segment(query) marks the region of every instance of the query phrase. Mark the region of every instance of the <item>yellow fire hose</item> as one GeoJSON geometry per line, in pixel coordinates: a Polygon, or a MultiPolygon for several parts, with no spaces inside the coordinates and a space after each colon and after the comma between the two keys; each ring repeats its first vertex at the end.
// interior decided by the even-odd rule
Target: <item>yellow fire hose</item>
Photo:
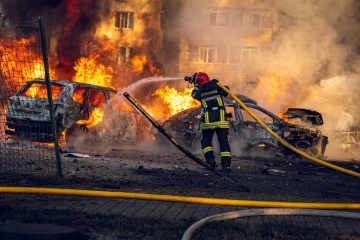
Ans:
{"type": "Polygon", "coordinates": [[[117,192],[93,190],[68,189],[52,188],[43,188],[21,187],[0,187],[0,193],[44,194],[61,195],[82,196],[86,196],[110,198],[121,198],[145,200],[162,201],[177,202],[201,204],[220,205],[244,207],[257,207],[280,208],[293,208],[316,209],[339,209],[360,210],[360,203],[313,203],[291,202],[269,202],[265,201],[243,200],[224,199],[214,198],[208,198],[184,196],[163,195],[126,192],[117,192]]]}
{"type": "Polygon", "coordinates": [[[284,140],[275,133],[260,120],[244,103],[240,100],[228,89],[223,85],[218,82],[217,85],[231,96],[248,114],[253,118],[268,132],[277,140],[282,144],[293,151],[306,158],[324,166],[328,167],[341,172],[357,177],[360,177],[360,173],[356,172],[346,169],[340,167],[329,163],[314,157],[298,149],[284,140]]]}
{"type": "MultiPolygon", "coordinates": [[[[70,195],[75,196],[90,196],[94,197],[117,198],[138,199],[143,200],[164,201],[179,202],[203,204],[232,206],[245,207],[256,207],[279,208],[291,208],[314,209],[339,209],[360,210],[360,203],[315,203],[293,202],[273,202],[265,201],[243,200],[224,199],[212,198],[206,198],[183,196],[149,194],[125,192],[116,192],[92,190],[69,189],[51,188],[16,187],[0,187],[0,193],[11,193],[34,194],[70,195]]],[[[240,100],[225,87],[218,82],[218,86],[226,92],[266,130],[275,138],[288,148],[301,155],[320,164],[360,178],[360,174],[328,163],[313,157],[297,149],[279,137],[251,112],[240,100]]]]}

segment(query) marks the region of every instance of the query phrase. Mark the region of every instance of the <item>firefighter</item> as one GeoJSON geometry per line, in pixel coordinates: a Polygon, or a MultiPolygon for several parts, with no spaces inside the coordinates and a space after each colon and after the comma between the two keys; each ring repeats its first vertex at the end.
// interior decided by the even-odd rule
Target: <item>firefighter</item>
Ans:
{"type": "Polygon", "coordinates": [[[222,171],[227,172],[231,172],[231,152],[228,138],[229,130],[229,123],[227,119],[223,98],[229,95],[217,85],[218,79],[212,79],[211,82],[209,76],[203,72],[197,72],[192,77],[194,85],[191,94],[193,98],[201,102],[202,108],[202,134],[201,145],[206,161],[212,168],[216,168],[216,163],[213,150],[212,142],[215,131],[216,133],[220,148],[220,152],[222,171]]]}

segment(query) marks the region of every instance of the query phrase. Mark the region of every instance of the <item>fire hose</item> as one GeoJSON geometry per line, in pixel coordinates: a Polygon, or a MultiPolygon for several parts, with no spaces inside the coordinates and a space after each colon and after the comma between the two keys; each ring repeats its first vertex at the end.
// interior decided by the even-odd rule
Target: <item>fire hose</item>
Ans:
{"type": "Polygon", "coordinates": [[[243,210],[225,213],[215,215],[204,218],[198,221],[193,224],[187,229],[183,235],[181,240],[190,240],[195,231],[196,231],[201,227],[207,223],[217,221],[227,220],[245,217],[260,216],[268,216],[295,215],[318,216],[345,218],[360,219],[360,213],[354,213],[342,211],[318,210],[299,209],[279,208],[275,209],[269,208],[263,209],[257,209],[243,210]]]}
{"type": "Polygon", "coordinates": [[[248,192],[249,190],[248,188],[239,184],[238,182],[227,175],[222,174],[205,162],[198,158],[189,151],[181,146],[171,134],[166,131],[161,125],[146,112],[136,100],[129,95],[126,91],[123,95],[145,116],[152,124],[154,127],[158,129],[160,133],[161,133],[176,147],[181,151],[188,157],[197,163],[203,166],[207,169],[211,171],[216,175],[223,178],[239,187],[242,191],[248,192]]]}
{"type": "Polygon", "coordinates": [[[312,156],[302,151],[290,144],[275,133],[264,123],[239,99],[228,89],[223,85],[218,82],[217,81],[217,85],[232,97],[249,115],[255,120],[268,132],[277,140],[286,147],[300,155],[304,157],[317,163],[335,170],[351,175],[356,177],[360,177],[360,173],[349,170],[332,164],[312,156]]]}

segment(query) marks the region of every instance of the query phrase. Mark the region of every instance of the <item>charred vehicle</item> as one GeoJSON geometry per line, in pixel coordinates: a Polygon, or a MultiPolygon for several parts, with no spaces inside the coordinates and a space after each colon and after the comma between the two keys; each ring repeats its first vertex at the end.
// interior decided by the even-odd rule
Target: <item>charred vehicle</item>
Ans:
{"type": "Polygon", "coordinates": [[[351,127],[347,130],[340,130],[335,132],[336,136],[335,139],[340,145],[340,149],[344,151],[344,152],[351,153],[355,151],[359,151],[360,147],[360,128],[358,127],[351,127]]]}
{"type": "MultiPolygon", "coordinates": [[[[50,82],[54,112],[54,116],[56,124],[56,130],[58,137],[63,133],[66,132],[65,140],[67,141],[86,133],[87,137],[92,137],[105,141],[110,139],[114,142],[125,140],[140,138],[139,134],[141,126],[145,121],[137,112],[131,111],[121,111],[115,108],[111,102],[117,95],[117,91],[112,88],[64,80],[53,80],[50,82]]],[[[51,126],[50,109],[45,81],[39,79],[26,82],[9,100],[6,111],[6,134],[18,137],[22,139],[41,142],[50,142],[54,141],[51,126]]]]}
{"type": "MultiPolygon", "coordinates": [[[[313,156],[320,157],[324,155],[326,147],[328,143],[328,137],[323,135],[320,130],[312,127],[312,125],[323,125],[323,120],[321,114],[312,110],[297,108],[289,108],[284,114],[283,119],[258,105],[257,102],[243,95],[236,96],[262,121],[274,132],[289,143],[313,156]],[[301,121],[304,125],[299,125],[301,121]]],[[[260,155],[264,152],[266,155],[273,154],[290,155],[294,153],[285,147],[274,138],[237,103],[228,97],[224,99],[226,111],[230,122],[229,137],[232,149],[232,152],[236,152],[239,156],[249,156],[260,155]]],[[[162,123],[162,126],[181,143],[194,150],[200,147],[201,133],[201,107],[195,107],[183,111],[171,117],[162,123]]],[[[154,131],[155,138],[162,142],[162,137],[154,131]]]]}

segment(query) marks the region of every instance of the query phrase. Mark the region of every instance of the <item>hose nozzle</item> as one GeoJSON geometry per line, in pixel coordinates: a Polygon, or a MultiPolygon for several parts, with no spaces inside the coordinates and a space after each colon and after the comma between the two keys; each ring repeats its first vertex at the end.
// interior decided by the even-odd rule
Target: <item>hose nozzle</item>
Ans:
{"type": "Polygon", "coordinates": [[[196,72],[194,75],[190,76],[186,76],[185,75],[184,80],[187,81],[192,84],[195,84],[196,80],[195,82],[196,72]]]}

